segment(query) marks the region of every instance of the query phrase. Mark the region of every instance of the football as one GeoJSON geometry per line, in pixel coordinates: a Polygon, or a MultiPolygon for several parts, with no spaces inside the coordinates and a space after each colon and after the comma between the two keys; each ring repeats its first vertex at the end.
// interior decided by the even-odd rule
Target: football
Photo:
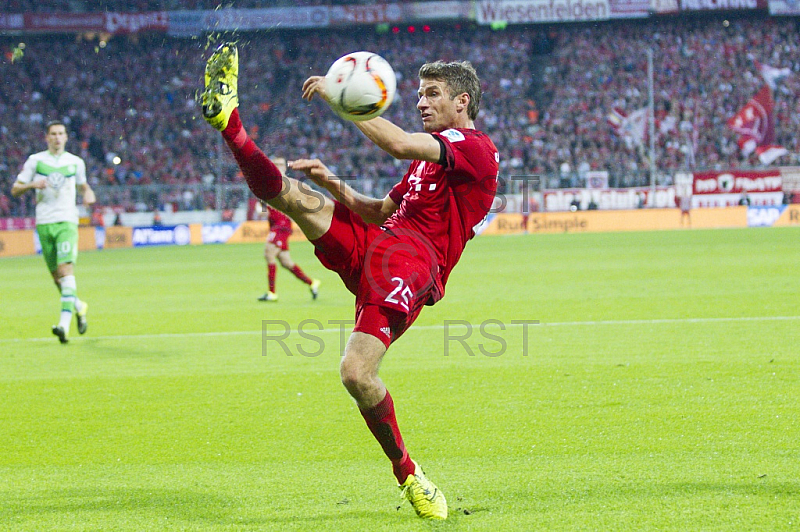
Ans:
{"type": "Polygon", "coordinates": [[[325,89],[332,109],[342,118],[353,121],[364,121],[380,116],[390,105],[396,92],[396,77],[391,65],[382,57],[372,52],[360,51],[345,55],[334,62],[329,69],[325,77],[325,89]]]}

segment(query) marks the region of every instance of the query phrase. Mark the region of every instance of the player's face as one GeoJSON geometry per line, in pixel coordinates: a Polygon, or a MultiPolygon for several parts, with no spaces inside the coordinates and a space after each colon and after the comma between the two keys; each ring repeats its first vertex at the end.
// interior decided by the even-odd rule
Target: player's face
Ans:
{"type": "Polygon", "coordinates": [[[456,100],[451,99],[445,81],[429,79],[421,79],[418,94],[419,100],[416,108],[420,111],[424,130],[427,132],[438,132],[452,127],[456,127],[457,123],[456,100]]]}
{"type": "Polygon", "coordinates": [[[64,149],[67,139],[66,127],[62,125],[53,125],[48,130],[46,134],[46,141],[50,152],[59,153],[64,149]]]}

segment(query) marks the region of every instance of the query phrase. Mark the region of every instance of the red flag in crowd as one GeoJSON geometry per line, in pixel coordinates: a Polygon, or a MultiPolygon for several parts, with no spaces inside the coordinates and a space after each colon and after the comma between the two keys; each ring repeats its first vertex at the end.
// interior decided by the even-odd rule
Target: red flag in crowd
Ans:
{"type": "Polygon", "coordinates": [[[738,143],[743,156],[748,156],[755,151],[762,163],[766,165],[770,164],[779,157],[788,153],[787,149],[774,144],[775,139],[774,116],[774,104],[771,87],[765,84],[760,91],[733,117],[728,120],[728,126],[740,136],[738,143]]]}

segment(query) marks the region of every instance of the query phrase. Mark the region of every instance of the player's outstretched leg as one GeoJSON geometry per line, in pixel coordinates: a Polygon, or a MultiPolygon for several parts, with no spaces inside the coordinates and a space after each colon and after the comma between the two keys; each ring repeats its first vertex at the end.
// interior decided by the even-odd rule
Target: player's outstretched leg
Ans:
{"type": "Polygon", "coordinates": [[[243,127],[238,110],[238,51],[233,43],[222,43],[206,63],[205,85],[202,97],[203,117],[210,125],[221,132],[248,184],[255,196],[288,215],[295,221],[310,241],[317,239],[327,232],[333,216],[333,202],[306,187],[302,191],[297,180],[286,178],[270,159],[259,149],[243,127]]]}

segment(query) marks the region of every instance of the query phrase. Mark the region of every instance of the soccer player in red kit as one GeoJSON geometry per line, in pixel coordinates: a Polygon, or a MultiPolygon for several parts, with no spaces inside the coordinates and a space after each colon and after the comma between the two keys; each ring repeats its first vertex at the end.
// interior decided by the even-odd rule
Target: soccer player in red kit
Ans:
{"type": "MultiPolygon", "coordinates": [[[[407,133],[383,117],[354,123],[368,139],[395,158],[413,161],[404,177],[383,200],[360,195],[335,176],[318,159],[291,161],[288,166],[305,174],[332,194],[335,201],[298,186],[298,181],[281,176],[279,169],[259,150],[244,130],[237,109],[238,52],[233,44],[222,44],[207,63],[203,107],[204,119],[221,132],[255,195],[290,216],[315,246],[318,258],[325,266],[339,274],[347,288],[356,295],[356,323],[341,360],[340,373],[343,384],[355,400],[368,427],[391,461],[398,483],[417,514],[422,518],[446,519],[448,511],[445,497],[409,456],[398,427],[392,398],[378,374],[379,365],[389,346],[409,328],[423,307],[442,298],[447,280],[474,229],[487,216],[496,190],[499,156],[490,138],[474,128],[481,96],[480,80],[469,62],[426,63],[419,70],[418,108],[425,133],[407,133]]],[[[303,85],[303,97],[310,100],[315,94],[326,100],[323,76],[311,76],[303,85]]]]}
{"type": "MultiPolygon", "coordinates": [[[[313,299],[317,299],[321,282],[318,280],[309,278],[299,266],[295,264],[290,255],[288,240],[292,233],[292,224],[290,218],[278,210],[271,207],[267,203],[268,217],[270,229],[265,245],[264,254],[267,266],[268,292],[258,298],[259,301],[272,302],[278,301],[278,296],[275,289],[278,262],[301,281],[309,286],[313,299]]],[[[286,158],[273,156],[270,159],[285,177],[287,166],[286,158]]]]}

